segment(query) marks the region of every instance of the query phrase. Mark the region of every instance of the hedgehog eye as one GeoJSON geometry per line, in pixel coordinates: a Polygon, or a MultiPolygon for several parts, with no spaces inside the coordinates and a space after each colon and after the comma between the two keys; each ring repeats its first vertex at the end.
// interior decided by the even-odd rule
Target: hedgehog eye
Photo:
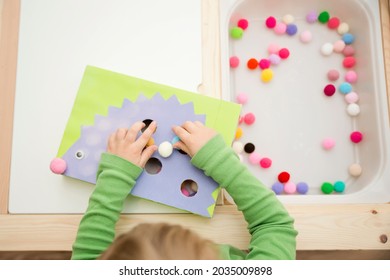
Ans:
{"type": "Polygon", "coordinates": [[[75,157],[78,159],[82,159],[84,156],[84,152],[80,150],[75,153],[75,157]]]}

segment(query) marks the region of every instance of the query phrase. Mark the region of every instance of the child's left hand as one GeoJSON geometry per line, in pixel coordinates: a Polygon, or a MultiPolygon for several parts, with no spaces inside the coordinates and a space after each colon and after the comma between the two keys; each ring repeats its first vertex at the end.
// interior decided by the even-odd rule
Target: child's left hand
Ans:
{"type": "Polygon", "coordinates": [[[138,133],[145,127],[145,123],[139,121],[132,125],[130,129],[121,128],[111,135],[109,139],[107,148],[107,152],[118,156],[144,169],[146,163],[157,149],[157,145],[153,145],[146,147],[146,145],[156,129],[156,123],[154,120],[138,139],[137,138],[138,133]]]}

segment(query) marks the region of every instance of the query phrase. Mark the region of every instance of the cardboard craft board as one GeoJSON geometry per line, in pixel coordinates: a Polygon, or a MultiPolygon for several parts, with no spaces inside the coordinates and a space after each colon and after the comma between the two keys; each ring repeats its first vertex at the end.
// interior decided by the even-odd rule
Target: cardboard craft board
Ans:
{"type": "MultiPolygon", "coordinates": [[[[240,105],[234,103],[212,98],[167,86],[128,76],[95,67],[88,66],[84,74],[57,156],[63,159],[68,164],[64,175],[91,183],[96,183],[96,176],[101,153],[105,151],[109,136],[119,128],[128,128],[137,121],[146,121],[155,120],[157,124],[157,129],[153,136],[156,146],[166,141],[171,142],[175,136],[172,130],[172,125],[180,125],[187,121],[199,121],[216,130],[222,135],[227,145],[231,145],[236,131],[240,110],[240,105]]],[[[175,150],[170,157],[163,157],[157,152],[151,157],[161,164],[159,172],[143,172],[139,178],[131,194],[211,218],[214,211],[215,203],[218,193],[218,184],[190,163],[190,157],[175,150]],[[196,187],[192,195],[184,195],[182,187],[189,182],[195,183],[196,187]]]]}

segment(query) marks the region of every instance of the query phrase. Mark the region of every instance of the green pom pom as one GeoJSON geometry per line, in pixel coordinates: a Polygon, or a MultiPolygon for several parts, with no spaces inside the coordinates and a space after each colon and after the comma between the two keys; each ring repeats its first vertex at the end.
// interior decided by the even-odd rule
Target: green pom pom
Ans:
{"type": "Polygon", "coordinates": [[[341,181],[337,181],[336,183],[335,181],[334,187],[334,191],[339,192],[343,192],[345,189],[345,183],[341,181]]]}
{"type": "Polygon", "coordinates": [[[235,39],[240,39],[243,35],[243,29],[239,27],[233,27],[230,31],[230,36],[235,39]]]}
{"type": "Polygon", "coordinates": [[[324,11],[320,13],[318,17],[318,21],[322,23],[326,23],[328,22],[330,18],[330,14],[326,11],[324,11]]]}
{"type": "Polygon", "coordinates": [[[334,188],[332,184],[328,182],[324,182],[321,187],[322,192],[325,194],[329,194],[333,192],[334,188]]]}

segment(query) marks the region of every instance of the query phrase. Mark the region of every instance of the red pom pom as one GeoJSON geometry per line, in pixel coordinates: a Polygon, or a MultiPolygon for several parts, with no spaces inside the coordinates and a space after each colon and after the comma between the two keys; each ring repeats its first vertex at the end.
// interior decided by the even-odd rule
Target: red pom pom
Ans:
{"type": "Polygon", "coordinates": [[[290,174],[289,173],[284,171],[285,172],[281,172],[278,176],[278,179],[280,183],[284,183],[288,182],[290,178],[290,174]]]}
{"type": "Polygon", "coordinates": [[[250,59],[249,59],[247,63],[247,67],[252,70],[257,69],[255,68],[259,67],[259,64],[257,60],[253,58],[252,58],[250,59]]]}
{"type": "Polygon", "coordinates": [[[343,61],[343,66],[346,68],[351,68],[355,65],[356,61],[354,57],[350,56],[346,57],[345,57],[343,61]]]}

